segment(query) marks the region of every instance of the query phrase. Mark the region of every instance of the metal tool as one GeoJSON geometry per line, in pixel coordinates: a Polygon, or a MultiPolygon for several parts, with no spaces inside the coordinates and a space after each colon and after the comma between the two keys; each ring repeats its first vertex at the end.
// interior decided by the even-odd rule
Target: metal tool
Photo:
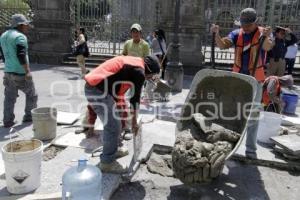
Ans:
{"type": "Polygon", "coordinates": [[[153,94],[156,95],[157,95],[158,99],[156,100],[164,101],[168,101],[171,90],[171,88],[168,84],[167,81],[163,80],[160,79],[160,80],[156,82],[152,81],[152,85],[153,84],[155,85],[155,89],[153,90],[153,94]]]}
{"type": "Polygon", "coordinates": [[[133,133],[133,163],[137,163],[138,162],[138,158],[142,150],[143,143],[142,138],[142,120],[140,120],[138,124],[138,129],[136,133],[133,133]]]}
{"type": "Polygon", "coordinates": [[[215,40],[216,34],[214,31],[212,34],[211,49],[211,68],[214,69],[215,69],[215,40]]]}

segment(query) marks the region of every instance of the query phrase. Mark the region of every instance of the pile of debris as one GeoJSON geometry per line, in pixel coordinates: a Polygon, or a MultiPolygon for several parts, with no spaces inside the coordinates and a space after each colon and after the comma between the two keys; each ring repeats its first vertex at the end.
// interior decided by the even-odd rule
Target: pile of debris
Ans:
{"type": "Polygon", "coordinates": [[[218,177],[222,172],[226,158],[234,148],[240,138],[240,134],[225,128],[217,124],[213,123],[200,113],[194,113],[191,122],[188,127],[188,128],[178,133],[172,155],[174,175],[184,183],[188,184],[209,182],[214,178],[218,177]]]}

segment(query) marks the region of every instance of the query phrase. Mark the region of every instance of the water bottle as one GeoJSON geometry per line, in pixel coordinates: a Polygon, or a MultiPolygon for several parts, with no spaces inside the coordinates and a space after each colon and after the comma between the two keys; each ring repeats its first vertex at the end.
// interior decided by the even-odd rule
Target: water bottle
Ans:
{"type": "Polygon", "coordinates": [[[87,165],[87,160],[83,159],[78,161],[78,166],[72,167],[66,171],[63,175],[62,180],[62,200],[101,200],[102,192],[101,184],[102,180],[102,174],[100,170],[96,167],[91,165],[87,165]]]}

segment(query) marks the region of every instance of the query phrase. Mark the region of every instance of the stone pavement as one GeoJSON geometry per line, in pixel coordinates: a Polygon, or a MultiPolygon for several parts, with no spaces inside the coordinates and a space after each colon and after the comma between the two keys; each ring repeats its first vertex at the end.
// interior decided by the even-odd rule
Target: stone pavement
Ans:
{"type": "MultiPolygon", "coordinates": [[[[72,112],[84,113],[86,100],[83,95],[83,86],[84,82],[79,78],[80,70],[77,68],[58,66],[34,65],[32,67],[34,80],[39,97],[38,104],[39,107],[46,106],[54,106],[63,111],[72,112]]],[[[180,112],[180,107],[184,102],[189,90],[192,78],[187,76],[184,81],[184,88],[182,93],[173,94],[170,102],[158,102],[147,105],[141,105],[140,115],[144,120],[143,129],[143,150],[139,159],[142,162],[148,159],[154,148],[172,148],[175,140],[175,121],[180,112]],[[155,118],[159,118],[151,122],[155,118]]],[[[88,156],[90,164],[95,164],[100,161],[98,157],[92,158],[90,152],[86,152],[84,149],[68,147],[58,154],[54,159],[47,161],[43,161],[42,168],[42,186],[33,193],[38,194],[61,193],[61,177],[65,170],[76,163],[75,161],[83,156],[88,156]]],[[[118,175],[105,174],[104,178],[107,189],[105,189],[105,199],[108,199],[121,182],[122,178],[118,175]]],[[[5,179],[2,160],[0,157],[0,199],[8,197],[8,193],[6,189],[5,179]]],[[[20,92],[15,108],[16,119],[20,122],[22,120],[24,105],[24,95],[20,92]]],[[[19,123],[14,127],[24,135],[17,138],[32,138],[32,125],[19,123]]],[[[8,130],[0,127],[0,148],[9,141],[8,130]]],[[[75,127],[71,127],[59,126],[57,131],[60,136],[75,130],[75,127]]],[[[3,107],[1,104],[0,109],[0,119],[2,119],[3,113],[3,107]]],[[[3,65],[0,64],[0,76],[3,76],[3,65]]],[[[243,152],[243,144],[237,152],[243,152]]],[[[261,154],[267,154],[263,151],[259,151],[259,159],[261,154]]],[[[3,94],[3,87],[0,87],[0,94],[3,94]]],[[[3,95],[1,95],[0,102],[3,102],[3,95]]],[[[277,163],[277,160],[272,160],[272,163],[277,163]]]]}

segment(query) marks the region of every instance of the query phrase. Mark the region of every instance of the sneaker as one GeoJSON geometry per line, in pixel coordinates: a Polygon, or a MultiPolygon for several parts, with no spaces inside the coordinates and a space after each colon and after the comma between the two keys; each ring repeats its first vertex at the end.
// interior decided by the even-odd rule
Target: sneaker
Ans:
{"type": "Polygon", "coordinates": [[[119,174],[123,174],[128,172],[128,167],[126,166],[127,167],[122,166],[119,162],[115,161],[111,163],[106,163],[100,162],[98,165],[98,166],[102,173],[108,173],[119,174]]]}
{"type": "Polygon", "coordinates": [[[131,140],[133,138],[133,134],[131,133],[126,133],[123,138],[125,139],[123,140],[131,140]]]}
{"type": "Polygon", "coordinates": [[[129,155],[129,152],[127,147],[119,147],[115,155],[116,158],[119,158],[129,155]]]}

